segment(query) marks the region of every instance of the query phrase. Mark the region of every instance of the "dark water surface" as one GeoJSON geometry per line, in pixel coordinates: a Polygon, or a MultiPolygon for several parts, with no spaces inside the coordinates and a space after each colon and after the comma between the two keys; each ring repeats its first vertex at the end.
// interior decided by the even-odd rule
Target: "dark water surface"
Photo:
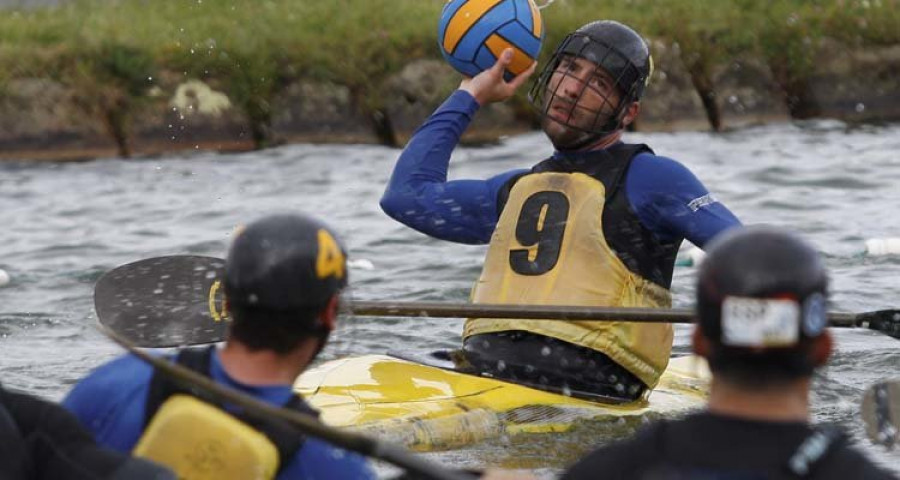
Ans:
{"type": "MultiPolygon", "coordinates": [[[[121,352],[93,328],[92,285],[102,273],[118,265],[146,257],[174,254],[224,255],[234,226],[272,212],[301,211],[321,216],[341,233],[351,252],[352,297],[369,300],[465,300],[482,264],[485,248],[452,244],[428,238],[390,220],[378,209],[378,201],[399,151],[370,146],[318,146],[294,145],[254,153],[227,155],[208,153],[139,160],[104,159],[86,163],[54,164],[0,163],[0,266],[13,280],[0,290],[0,381],[57,401],[88,370],[121,352]]],[[[803,125],[775,125],[716,135],[706,133],[634,134],[628,140],[647,142],[660,154],[679,159],[746,223],[766,223],[794,228],[812,240],[826,256],[833,273],[833,308],[858,312],[899,306],[900,258],[863,256],[865,239],[900,236],[900,157],[900,126],[849,128],[833,121],[803,125]]],[[[837,331],[838,350],[829,368],[815,383],[813,402],[816,421],[838,421],[852,430],[872,456],[900,471],[900,455],[871,446],[863,437],[857,411],[863,389],[878,379],[898,376],[900,342],[866,330],[837,331]]],[[[508,439],[432,456],[450,465],[481,466],[488,464],[530,468],[547,477],[594,445],[629,432],[635,425],[581,426],[574,434],[508,439]]],[[[346,318],[324,354],[325,359],[404,348],[417,353],[459,345],[462,320],[346,318]]],[[[541,160],[550,151],[542,134],[513,137],[494,147],[459,150],[454,156],[451,178],[480,178],[541,160]]],[[[690,306],[695,269],[683,266],[676,271],[673,291],[677,306],[690,306]]],[[[676,342],[678,349],[686,349],[688,329],[679,327],[676,342]]]]}

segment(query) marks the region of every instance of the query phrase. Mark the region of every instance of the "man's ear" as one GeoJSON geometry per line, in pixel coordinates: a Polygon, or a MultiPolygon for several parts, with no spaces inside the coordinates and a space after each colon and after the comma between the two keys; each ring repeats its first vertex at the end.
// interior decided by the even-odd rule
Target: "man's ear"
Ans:
{"type": "Polygon", "coordinates": [[[812,358],[813,365],[817,367],[825,365],[828,361],[833,350],[833,338],[830,332],[827,330],[814,340],[810,354],[812,358]]]}
{"type": "Polygon", "coordinates": [[[709,340],[704,336],[699,325],[696,325],[692,335],[692,349],[694,353],[704,358],[708,358],[711,349],[709,340]]]}
{"type": "Polygon", "coordinates": [[[630,104],[624,111],[621,123],[623,127],[626,127],[635,121],[639,114],[641,109],[640,101],[635,101],[630,104]]]}
{"type": "Polygon", "coordinates": [[[329,331],[333,331],[336,327],[339,304],[339,294],[334,294],[328,301],[325,307],[320,314],[319,318],[322,325],[329,331]]]}

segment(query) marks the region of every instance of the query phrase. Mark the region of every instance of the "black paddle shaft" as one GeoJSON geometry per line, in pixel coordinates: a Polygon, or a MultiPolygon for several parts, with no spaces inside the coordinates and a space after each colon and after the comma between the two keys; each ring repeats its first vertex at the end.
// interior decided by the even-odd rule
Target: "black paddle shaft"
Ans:
{"type": "MultiPolygon", "coordinates": [[[[101,277],[95,288],[95,305],[99,322],[140,347],[166,347],[223,341],[228,327],[221,281],[224,270],[224,260],[212,257],[196,256],[169,256],[148,259],[120,266],[101,277]]],[[[556,321],[621,321],[651,323],[692,323],[695,315],[691,309],[670,309],[554,306],[546,305],[502,305],[435,302],[388,302],[356,301],[349,304],[349,314],[374,316],[465,318],[505,318],[556,321]]],[[[882,310],[862,313],[828,313],[830,327],[864,327],[879,331],[900,339],[900,310],[882,310]]]]}

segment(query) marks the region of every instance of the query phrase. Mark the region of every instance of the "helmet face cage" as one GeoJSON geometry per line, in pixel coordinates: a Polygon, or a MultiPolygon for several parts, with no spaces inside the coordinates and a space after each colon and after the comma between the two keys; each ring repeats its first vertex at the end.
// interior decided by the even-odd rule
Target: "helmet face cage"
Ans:
{"type": "Polygon", "coordinates": [[[546,121],[552,121],[588,135],[589,139],[608,134],[621,128],[622,114],[629,105],[640,98],[648,76],[619,50],[584,33],[575,32],[567,37],[557,49],[529,92],[528,97],[532,105],[546,121]],[[619,96],[618,103],[596,87],[591,80],[595,76],[605,76],[614,86],[619,96]],[[569,66],[578,58],[586,60],[595,66],[587,76],[581,72],[576,76],[569,66]],[[575,98],[560,89],[564,78],[569,78],[582,85],[575,98]],[[599,105],[585,106],[583,100],[587,94],[599,96],[599,105]],[[567,110],[551,115],[551,109],[560,105],[567,110]]]}

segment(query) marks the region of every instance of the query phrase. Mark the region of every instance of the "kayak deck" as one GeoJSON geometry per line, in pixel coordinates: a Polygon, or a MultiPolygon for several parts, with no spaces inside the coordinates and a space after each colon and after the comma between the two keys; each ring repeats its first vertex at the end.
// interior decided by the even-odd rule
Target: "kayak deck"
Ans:
{"type": "Polygon", "coordinates": [[[568,431],[579,421],[653,414],[674,414],[703,406],[707,392],[709,375],[704,360],[693,356],[673,358],[656,389],[646,399],[624,404],[604,404],[539,390],[494,379],[457,372],[383,355],[367,355],[330,361],[306,372],[297,381],[294,388],[321,412],[324,423],[372,435],[420,451],[447,450],[506,435],[568,431]]]}

